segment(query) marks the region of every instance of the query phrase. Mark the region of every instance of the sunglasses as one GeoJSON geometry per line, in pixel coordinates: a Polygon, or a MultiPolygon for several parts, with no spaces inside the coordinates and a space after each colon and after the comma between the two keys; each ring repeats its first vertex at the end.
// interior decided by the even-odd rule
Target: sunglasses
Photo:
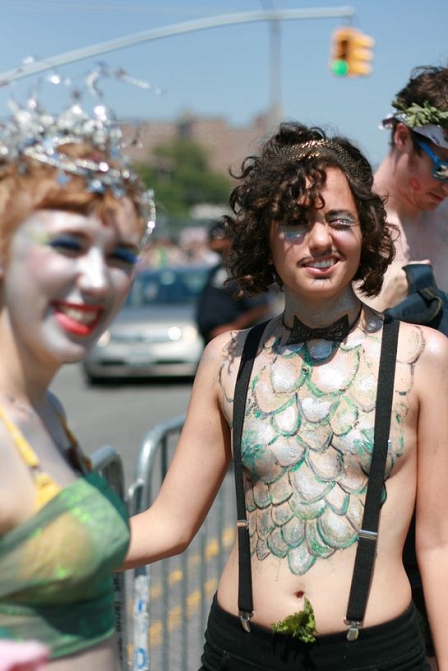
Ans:
{"type": "Polygon", "coordinates": [[[448,180],[448,161],[442,161],[432,150],[427,143],[415,138],[418,146],[430,157],[433,163],[432,174],[433,178],[443,181],[448,180]]]}

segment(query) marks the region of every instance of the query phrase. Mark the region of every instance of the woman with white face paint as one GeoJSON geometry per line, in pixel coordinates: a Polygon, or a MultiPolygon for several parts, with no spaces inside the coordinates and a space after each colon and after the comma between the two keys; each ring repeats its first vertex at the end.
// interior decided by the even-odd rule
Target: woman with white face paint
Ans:
{"type": "Polygon", "coordinates": [[[51,671],[110,671],[119,667],[115,637],[112,574],[124,559],[129,541],[129,527],[126,508],[98,475],[93,472],[69,429],[60,403],[49,391],[50,384],[63,364],[81,361],[123,305],[133,279],[136,261],[147,231],[146,209],[151,205],[147,192],[116,151],[120,142],[118,126],[102,106],[89,118],[77,101],[59,116],[51,117],[35,104],[26,109],[13,108],[14,114],[0,132],[0,588],[0,647],[8,642],[8,654],[21,648],[13,643],[33,639],[46,647],[51,671]]]}
{"type": "Polygon", "coordinates": [[[435,330],[389,321],[368,307],[353,290],[355,281],[365,296],[377,295],[394,253],[382,199],[372,191],[373,175],[367,160],[349,140],[295,123],[287,123],[244,163],[230,201],[234,214],[225,218],[233,239],[229,273],[245,292],[260,293],[276,282],[284,289],[285,312],[261,326],[220,335],[207,345],[196,377],[186,421],[170,469],[153,506],[131,520],[131,546],[124,566],[154,561],[183,550],[199,528],[234,457],[237,496],[237,538],[225,566],[210,610],[201,671],[268,671],[424,671],[427,667],[422,635],[402,559],[403,544],[416,505],[417,548],[440,670],[448,670],[448,612],[446,608],[448,547],[448,340],[435,330]]]}

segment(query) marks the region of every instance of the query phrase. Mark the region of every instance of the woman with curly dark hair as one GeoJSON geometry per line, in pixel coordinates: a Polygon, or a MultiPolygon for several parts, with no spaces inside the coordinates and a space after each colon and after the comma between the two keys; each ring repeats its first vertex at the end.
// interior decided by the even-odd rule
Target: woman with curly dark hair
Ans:
{"type": "Polygon", "coordinates": [[[433,329],[388,320],[361,301],[353,283],[368,297],[379,293],[386,268],[393,258],[393,246],[382,200],[372,192],[372,170],[358,149],[349,141],[297,123],[287,123],[262,147],[259,155],[246,159],[231,197],[233,215],[226,218],[233,235],[232,277],[246,292],[263,292],[275,281],[284,288],[284,312],[258,327],[221,334],[207,345],[194,384],[191,402],[176,454],[155,503],[131,521],[132,538],[126,566],[153,561],[185,550],[200,526],[234,457],[237,499],[237,537],[222,574],[209,616],[201,671],[362,671],[423,671],[427,668],[423,640],[402,558],[404,540],[416,505],[417,549],[440,671],[448,669],[448,614],[445,603],[448,586],[448,451],[445,444],[448,433],[448,340],[433,329]]]}
{"type": "Polygon", "coordinates": [[[393,257],[393,247],[388,230],[384,225],[385,211],[382,200],[372,190],[373,177],[370,165],[357,147],[344,138],[326,139],[325,133],[320,128],[309,128],[297,123],[283,123],[277,134],[267,142],[259,156],[249,157],[244,161],[240,175],[232,175],[242,182],[232,192],[230,201],[235,217],[225,217],[235,237],[232,270],[241,287],[254,293],[266,291],[271,284],[279,279],[271,262],[269,244],[272,223],[296,220],[303,206],[297,201],[305,196],[308,208],[312,203],[320,207],[320,192],[325,181],[325,170],[331,167],[340,169],[347,180],[358,211],[363,241],[361,261],[354,280],[361,280],[360,289],[368,296],[379,294],[384,273],[393,257]],[[299,156],[306,160],[298,161],[299,156]]]}

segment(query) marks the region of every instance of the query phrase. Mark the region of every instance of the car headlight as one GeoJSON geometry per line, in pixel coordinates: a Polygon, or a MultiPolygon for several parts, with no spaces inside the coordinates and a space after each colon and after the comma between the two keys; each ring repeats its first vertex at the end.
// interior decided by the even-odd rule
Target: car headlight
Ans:
{"type": "Polygon", "coordinates": [[[169,340],[176,341],[182,338],[182,330],[180,327],[174,326],[169,328],[168,333],[169,340]]]}
{"type": "Polygon", "coordinates": [[[196,328],[190,325],[183,328],[176,326],[171,327],[168,331],[168,337],[173,341],[177,341],[181,339],[187,342],[192,342],[196,341],[198,336],[198,332],[196,328]]]}

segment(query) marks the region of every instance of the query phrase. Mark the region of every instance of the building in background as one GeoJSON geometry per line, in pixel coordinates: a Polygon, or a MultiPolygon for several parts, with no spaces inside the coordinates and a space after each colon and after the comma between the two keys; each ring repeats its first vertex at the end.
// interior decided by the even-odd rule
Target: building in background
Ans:
{"type": "Polygon", "coordinates": [[[184,112],[177,121],[141,121],[137,123],[125,122],[121,124],[125,143],[132,142],[138,125],[139,131],[138,142],[128,147],[127,151],[132,161],[139,163],[151,163],[155,160],[154,151],[156,147],[169,143],[178,138],[187,139],[198,143],[205,149],[209,158],[210,169],[215,172],[227,175],[230,167],[238,168],[245,157],[257,149],[260,142],[264,141],[269,132],[267,115],[258,115],[249,126],[231,126],[223,117],[199,117],[190,112],[184,112]]]}

